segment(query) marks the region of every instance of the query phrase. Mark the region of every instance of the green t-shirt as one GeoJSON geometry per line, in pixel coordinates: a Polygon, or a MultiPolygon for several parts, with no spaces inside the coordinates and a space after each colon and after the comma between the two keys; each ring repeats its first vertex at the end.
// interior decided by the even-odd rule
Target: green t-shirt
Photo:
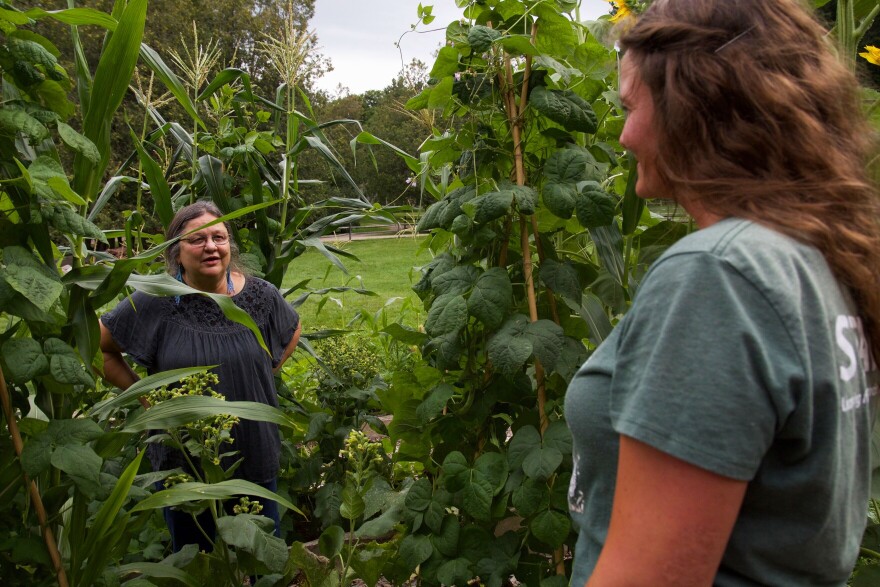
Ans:
{"type": "Polygon", "coordinates": [[[616,477],[619,435],[629,436],[682,460],[724,476],[750,482],[715,581],[715,585],[844,585],[854,564],[865,525],[870,473],[869,440],[877,391],[877,373],[851,296],[836,281],[819,251],[760,225],[730,218],[687,237],[669,249],[646,274],[631,311],[579,371],[569,386],[565,405],[566,417],[574,438],[575,466],[569,493],[571,514],[580,532],[574,556],[573,586],[582,587],[594,568],[607,533],[616,477]]]}

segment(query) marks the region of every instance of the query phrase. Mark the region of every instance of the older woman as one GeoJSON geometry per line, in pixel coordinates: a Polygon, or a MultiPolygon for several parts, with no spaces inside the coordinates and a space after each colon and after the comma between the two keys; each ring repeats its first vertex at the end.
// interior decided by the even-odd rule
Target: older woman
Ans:
{"type": "MultiPolygon", "coordinates": [[[[300,330],[299,317],[274,286],[256,277],[245,275],[235,265],[236,250],[227,223],[220,223],[198,229],[223,215],[213,203],[198,202],[179,210],[170,224],[166,235],[169,239],[190,233],[169,248],[166,257],[167,271],[196,290],[227,295],[255,321],[270,352],[269,357],[248,328],[227,319],[214,301],[205,296],[155,297],[137,292],[101,318],[101,339],[106,379],[123,390],[139,379],[122,356],[123,352],[152,373],[178,368],[206,365],[218,365],[215,371],[219,377],[218,391],[231,401],[255,401],[278,407],[274,375],[297,346],[300,330]]],[[[279,466],[280,438],[276,424],[243,420],[232,429],[233,448],[243,460],[236,472],[237,476],[275,491],[279,466]]],[[[188,513],[168,508],[164,513],[171,532],[174,552],[189,543],[198,543],[203,550],[210,550],[210,544],[188,513]]],[[[179,451],[157,444],[150,444],[149,454],[154,470],[165,470],[186,465],[179,451]]],[[[276,502],[265,501],[262,514],[275,520],[278,534],[278,511],[276,502]]],[[[209,516],[200,516],[199,523],[209,536],[213,534],[213,522],[209,516]]]]}
{"type": "Polygon", "coordinates": [[[865,523],[870,474],[869,437],[875,414],[880,343],[880,208],[875,188],[863,172],[869,145],[854,78],[831,51],[824,31],[798,0],[657,0],[621,38],[620,98],[628,114],[620,142],[638,158],[638,196],[672,198],[693,216],[701,229],[670,248],[644,277],[633,308],[572,380],[566,399],[566,414],[575,442],[575,469],[570,488],[570,509],[579,529],[572,585],[845,585],[854,564],[865,523]]]}

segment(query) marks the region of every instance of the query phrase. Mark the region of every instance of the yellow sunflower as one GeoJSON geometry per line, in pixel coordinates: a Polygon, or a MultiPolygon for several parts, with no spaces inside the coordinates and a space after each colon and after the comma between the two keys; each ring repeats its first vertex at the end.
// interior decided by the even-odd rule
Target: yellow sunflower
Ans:
{"type": "Polygon", "coordinates": [[[611,22],[616,23],[626,18],[632,14],[632,11],[628,5],[626,0],[605,0],[614,7],[614,12],[611,18],[611,22]]]}
{"type": "Polygon", "coordinates": [[[865,46],[866,51],[858,54],[871,63],[876,65],[880,65],[880,49],[874,46],[865,46]]]}

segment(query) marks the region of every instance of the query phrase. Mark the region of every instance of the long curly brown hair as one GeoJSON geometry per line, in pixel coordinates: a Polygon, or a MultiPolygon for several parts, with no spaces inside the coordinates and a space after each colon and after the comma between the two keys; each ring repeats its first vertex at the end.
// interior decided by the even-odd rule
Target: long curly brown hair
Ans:
{"type": "Polygon", "coordinates": [[[866,161],[877,145],[862,114],[857,81],[830,46],[825,29],[799,0],[656,0],[618,40],[653,96],[658,147],[657,172],[675,193],[686,194],[714,214],[751,219],[819,248],[839,280],[852,290],[876,358],[880,359],[880,207],[877,188],[866,173],[866,161]]]}

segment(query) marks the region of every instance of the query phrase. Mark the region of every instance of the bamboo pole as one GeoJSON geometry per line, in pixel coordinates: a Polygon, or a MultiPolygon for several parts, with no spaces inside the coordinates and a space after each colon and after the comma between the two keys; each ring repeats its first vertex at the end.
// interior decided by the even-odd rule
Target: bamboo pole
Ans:
{"type": "MultiPolygon", "coordinates": [[[[68,587],[68,582],[59,551],[51,528],[48,523],[46,511],[36,484],[27,474],[23,472],[23,477],[29,491],[49,554],[56,574],[59,587],[68,587]]],[[[6,417],[15,452],[20,459],[23,448],[23,444],[1,367],[0,367],[0,399],[3,411],[6,417]]]]}

